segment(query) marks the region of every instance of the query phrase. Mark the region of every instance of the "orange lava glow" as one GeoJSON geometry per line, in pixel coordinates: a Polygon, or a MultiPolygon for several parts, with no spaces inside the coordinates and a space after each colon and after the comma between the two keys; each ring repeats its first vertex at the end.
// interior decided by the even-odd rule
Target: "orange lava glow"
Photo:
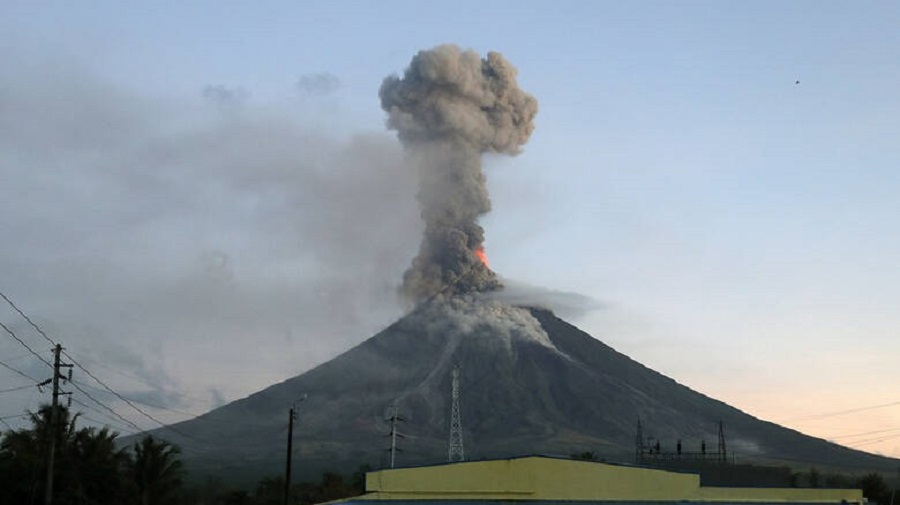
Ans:
{"type": "Polygon", "coordinates": [[[489,265],[487,257],[485,251],[483,247],[478,247],[480,248],[475,249],[474,253],[477,258],[487,267],[489,267],[489,265]]]}

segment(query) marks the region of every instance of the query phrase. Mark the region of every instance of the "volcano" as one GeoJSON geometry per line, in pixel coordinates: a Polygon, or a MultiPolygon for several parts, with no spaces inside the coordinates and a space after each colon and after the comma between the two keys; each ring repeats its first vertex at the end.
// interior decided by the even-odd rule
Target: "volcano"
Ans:
{"type": "Polygon", "coordinates": [[[389,428],[385,421],[396,406],[400,418],[397,466],[447,462],[452,369],[459,368],[460,407],[466,460],[533,454],[567,455],[589,451],[606,461],[634,461],[637,420],[642,420],[644,434],[662,442],[662,449],[674,451],[676,440],[682,440],[687,450],[698,450],[702,441],[715,448],[720,420],[725,428],[730,458],[746,462],[778,464],[804,469],[829,467],[862,471],[893,471],[900,461],[853,450],[767,422],[706,396],[644,366],[543,309],[516,307],[493,301],[458,298],[424,303],[411,313],[349,351],[309,371],[196,418],[157,430],[155,434],[181,446],[186,467],[197,477],[209,474],[250,482],[265,476],[281,475],[284,462],[289,408],[304,396],[294,428],[294,466],[298,478],[314,478],[326,470],[351,471],[364,464],[377,468],[386,466],[389,428]]]}

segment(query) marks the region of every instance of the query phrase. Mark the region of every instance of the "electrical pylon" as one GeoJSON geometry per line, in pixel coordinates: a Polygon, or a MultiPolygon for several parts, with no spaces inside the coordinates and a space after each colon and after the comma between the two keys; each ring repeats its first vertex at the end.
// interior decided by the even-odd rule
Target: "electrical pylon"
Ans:
{"type": "Polygon", "coordinates": [[[459,386],[459,368],[455,367],[452,372],[451,412],[449,438],[448,461],[453,462],[464,461],[463,435],[460,411],[460,404],[459,399],[460,395],[459,386]]]}
{"type": "Polygon", "coordinates": [[[727,462],[727,455],[726,442],[723,422],[720,419],[718,426],[718,452],[719,458],[721,462],[727,462]]]}
{"type": "Polygon", "coordinates": [[[635,443],[636,455],[636,463],[640,463],[643,458],[644,454],[644,439],[642,425],[640,418],[637,418],[637,426],[635,443]]]}
{"type": "Polygon", "coordinates": [[[403,422],[406,420],[398,415],[398,407],[395,403],[392,407],[391,417],[386,420],[390,423],[390,432],[389,436],[391,439],[391,446],[389,450],[390,454],[390,468],[395,468],[396,454],[400,450],[397,446],[397,440],[405,437],[397,431],[397,422],[403,422]]]}

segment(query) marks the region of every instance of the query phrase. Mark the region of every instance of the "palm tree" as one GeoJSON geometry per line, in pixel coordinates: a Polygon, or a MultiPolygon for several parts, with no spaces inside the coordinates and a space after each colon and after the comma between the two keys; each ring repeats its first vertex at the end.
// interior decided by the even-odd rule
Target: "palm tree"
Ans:
{"type": "Polygon", "coordinates": [[[131,464],[131,474],[138,496],[138,504],[143,505],[153,505],[169,503],[181,486],[182,466],[176,456],[181,452],[177,447],[161,440],[156,440],[151,436],[147,436],[133,446],[134,455],[131,464]]]}
{"type": "Polygon", "coordinates": [[[51,437],[55,437],[55,444],[58,463],[54,467],[54,495],[59,496],[71,478],[65,464],[60,464],[66,453],[76,433],[75,422],[78,416],[70,416],[67,408],[58,405],[56,429],[51,433],[52,406],[43,404],[37,412],[28,412],[33,427],[4,433],[0,446],[0,487],[3,491],[0,503],[35,503],[43,498],[45,484],[48,452],[51,437]]]}
{"type": "Polygon", "coordinates": [[[26,430],[18,430],[5,433],[0,448],[0,487],[3,491],[0,495],[0,504],[32,504],[43,497],[43,482],[45,478],[46,455],[40,453],[36,448],[33,433],[26,430]]]}
{"type": "Polygon", "coordinates": [[[98,429],[93,427],[79,430],[76,434],[69,449],[68,460],[72,465],[74,476],[72,494],[74,494],[78,503],[107,504],[121,503],[125,484],[123,477],[129,462],[128,453],[123,449],[116,449],[116,439],[119,434],[106,428],[98,429]]]}

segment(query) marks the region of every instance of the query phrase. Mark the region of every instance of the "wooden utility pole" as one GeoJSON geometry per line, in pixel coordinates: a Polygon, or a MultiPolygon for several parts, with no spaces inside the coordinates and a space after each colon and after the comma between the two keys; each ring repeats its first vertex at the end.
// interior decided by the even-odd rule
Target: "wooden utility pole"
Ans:
{"type": "Polygon", "coordinates": [[[291,482],[292,447],[293,435],[293,422],[296,418],[295,408],[291,407],[289,411],[289,417],[287,441],[286,469],[285,471],[284,498],[283,505],[289,505],[290,490],[291,482]]]}
{"type": "Polygon", "coordinates": [[[59,421],[58,417],[59,381],[61,377],[60,370],[61,366],[60,359],[62,348],[60,344],[56,344],[53,351],[54,357],[52,384],[52,399],[50,416],[49,435],[49,447],[47,463],[47,471],[44,503],[47,505],[52,505],[53,489],[54,465],[55,456],[56,442],[58,432],[57,425],[59,421]]]}
{"type": "Polygon", "coordinates": [[[292,474],[291,467],[292,463],[293,429],[293,423],[297,418],[297,403],[304,401],[308,395],[304,394],[291,408],[289,411],[288,436],[287,441],[286,468],[285,472],[284,497],[283,505],[289,505],[290,497],[291,478],[292,474]]]}
{"type": "MultiPolygon", "coordinates": [[[[52,505],[54,476],[54,468],[56,444],[58,436],[61,431],[58,427],[59,421],[59,395],[71,395],[71,392],[64,392],[60,391],[60,380],[68,380],[60,373],[61,368],[69,367],[69,374],[68,381],[71,380],[72,364],[61,363],[61,358],[62,348],[60,344],[56,344],[53,349],[54,358],[53,369],[53,377],[38,385],[42,386],[52,382],[52,399],[50,417],[48,429],[49,435],[49,447],[47,459],[47,472],[45,486],[45,494],[44,501],[45,505],[52,505]]],[[[71,403],[71,397],[69,397],[69,406],[71,403]]]]}

